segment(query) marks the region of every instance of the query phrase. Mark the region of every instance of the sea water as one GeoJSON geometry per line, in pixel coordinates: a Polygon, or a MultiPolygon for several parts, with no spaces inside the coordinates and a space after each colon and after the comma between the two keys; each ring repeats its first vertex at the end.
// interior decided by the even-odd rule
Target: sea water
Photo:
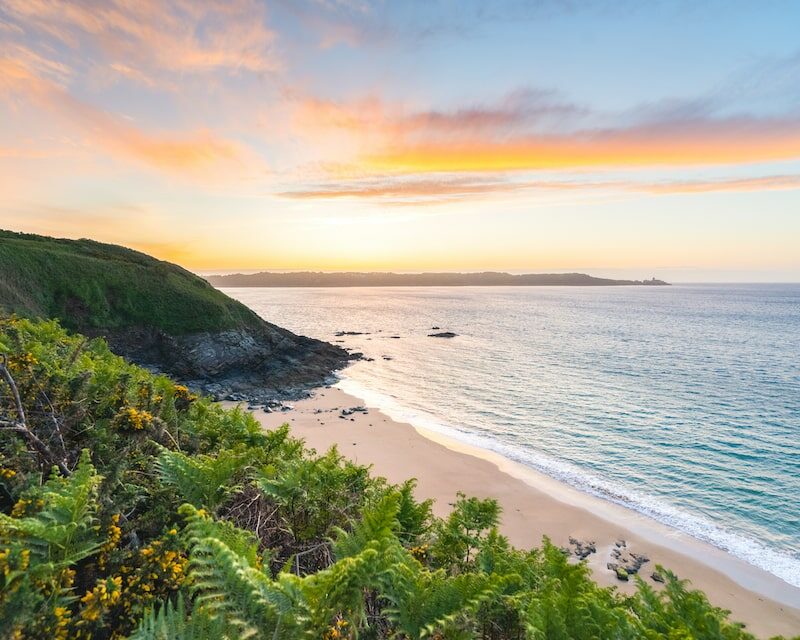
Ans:
{"type": "Polygon", "coordinates": [[[225,289],[265,319],[298,333],[341,344],[373,360],[357,362],[342,372],[341,388],[401,419],[502,454],[595,495],[629,507],[723,549],[800,587],[800,285],[676,285],[669,287],[506,287],[225,289]],[[455,339],[428,337],[437,331],[455,331],[455,339]],[[363,335],[336,336],[336,332],[358,332],[363,335]]]}

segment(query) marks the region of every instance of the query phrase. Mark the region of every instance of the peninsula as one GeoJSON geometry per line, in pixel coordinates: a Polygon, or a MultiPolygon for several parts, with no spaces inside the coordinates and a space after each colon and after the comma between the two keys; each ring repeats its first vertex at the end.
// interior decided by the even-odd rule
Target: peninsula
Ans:
{"type": "Polygon", "coordinates": [[[596,277],[579,273],[523,274],[517,275],[504,272],[442,273],[342,272],[265,272],[250,274],[211,275],[205,278],[215,287],[355,287],[388,286],[637,286],[665,286],[669,283],[654,278],[647,280],[622,280],[596,277]]]}

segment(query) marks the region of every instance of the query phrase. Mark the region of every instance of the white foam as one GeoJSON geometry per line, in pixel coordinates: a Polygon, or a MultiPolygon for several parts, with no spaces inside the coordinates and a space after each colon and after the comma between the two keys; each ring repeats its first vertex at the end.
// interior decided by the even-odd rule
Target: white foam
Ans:
{"type": "Polygon", "coordinates": [[[374,406],[396,421],[405,423],[446,436],[467,445],[499,454],[508,459],[534,469],[593,496],[609,501],[647,516],[654,520],[714,546],[740,559],[781,579],[792,586],[800,588],[800,560],[766,546],[761,542],[721,527],[710,521],[666,503],[661,499],[628,488],[623,489],[577,467],[551,458],[535,451],[521,451],[496,439],[457,428],[426,412],[405,407],[394,397],[371,390],[343,374],[336,386],[343,391],[361,399],[370,406],[374,406]]]}

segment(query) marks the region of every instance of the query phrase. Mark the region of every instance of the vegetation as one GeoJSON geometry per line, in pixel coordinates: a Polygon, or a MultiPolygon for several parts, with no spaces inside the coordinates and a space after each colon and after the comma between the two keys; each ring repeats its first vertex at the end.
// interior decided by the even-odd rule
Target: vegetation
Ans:
{"type": "Polygon", "coordinates": [[[111,354],[104,342],[70,334],[56,323],[12,318],[0,320],[0,399],[0,635],[6,638],[130,638],[159,640],[217,638],[579,639],[600,638],[744,639],[753,637],[666,570],[666,587],[657,592],[639,580],[638,593],[629,597],[593,583],[584,564],[573,564],[545,538],[540,548],[527,551],[513,549],[497,529],[500,511],[496,502],[459,496],[448,519],[433,518],[430,503],[415,501],[413,481],[395,487],[332,451],[320,456],[282,428],[266,433],[246,411],[226,410],[162,376],[155,376],[111,354]]]}
{"type": "Polygon", "coordinates": [[[259,326],[260,321],[249,309],[216,290],[204,280],[177,266],[129,249],[88,240],[66,240],[0,230],[0,309],[30,317],[59,318],[67,328],[83,331],[132,327],[157,328],[173,336],[202,331],[217,331],[259,326]]]}

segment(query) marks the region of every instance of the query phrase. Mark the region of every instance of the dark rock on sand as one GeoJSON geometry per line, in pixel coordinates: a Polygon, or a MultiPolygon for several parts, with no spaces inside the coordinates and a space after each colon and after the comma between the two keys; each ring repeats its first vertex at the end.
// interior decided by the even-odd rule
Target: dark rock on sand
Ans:
{"type": "Polygon", "coordinates": [[[575,547],[574,554],[579,560],[584,560],[591,554],[596,552],[596,546],[594,541],[581,541],[571,536],[569,539],[570,544],[575,547]]]}
{"type": "Polygon", "coordinates": [[[368,414],[368,409],[364,406],[355,406],[357,407],[352,407],[348,409],[342,409],[340,413],[343,416],[349,416],[355,413],[361,413],[368,414]]]}
{"type": "Polygon", "coordinates": [[[452,338],[457,337],[457,334],[452,332],[446,331],[448,332],[441,332],[429,334],[428,333],[428,337],[445,338],[452,338]]]}

